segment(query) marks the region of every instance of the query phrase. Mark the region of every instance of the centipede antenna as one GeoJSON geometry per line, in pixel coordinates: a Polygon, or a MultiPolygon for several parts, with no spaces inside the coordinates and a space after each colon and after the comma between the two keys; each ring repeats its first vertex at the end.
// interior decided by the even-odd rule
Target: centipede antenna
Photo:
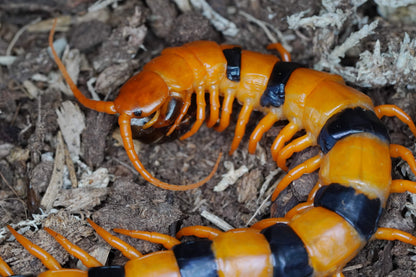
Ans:
{"type": "Polygon", "coordinates": [[[112,230],[115,232],[135,238],[147,241],[154,243],[161,244],[167,249],[171,249],[174,245],[180,244],[180,241],[175,238],[168,235],[163,234],[154,232],[143,231],[137,230],[129,230],[117,228],[112,230]]]}
{"type": "Polygon", "coordinates": [[[12,226],[6,225],[9,230],[20,244],[32,255],[36,257],[50,270],[58,270],[62,269],[62,268],[58,261],[47,252],[40,247],[36,245],[30,241],[11,227],[12,226]]]}
{"type": "Polygon", "coordinates": [[[144,179],[156,186],[160,188],[169,190],[178,191],[183,191],[197,188],[201,186],[207,182],[212,178],[216,171],[219,165],[222,155],[222,153],[219,154],[216,163],[213,168],[209,175],[202,180],[198,182],[192,184],[184,185],[175,185],[163,182],[152,176],[152,174],[145,169],[138,156],[134,149],[134,146],[132,138],[132,134],[130,124],[131,117],[126,114],[121,114],[119,117],[120,132],[122,136],[124,147],[126,151],[129,158],[133,164],[135,168],[141,175],[144,179]]]}
{"type": "Polygon", "coordinates": [[[176,235],[178,239],[182,238],[184,236],[195,236],[201,238],[207,238],[211,240],[212,240],[223,232],[215,228],[204,226],[189,226],[181,229],[176,235]]]}
{"type": "Polygon", "coordinates": [[[55,19],[51,30],[49,36],[49,45],[51,49],[53,57],[56,63],[64,78],[77,100],[86,107],[97,111],[106,113],[111,114],[116,114],[117,112],[114,103],[110,101],[98,101],[89,99],[83,95],[81,91],[80,91],[72,80],[67,71],[61,60],[58,56],[54,48],[53,43],[53,38],[57,21],[57,19],[55,19]]]}
{"type": "Polygon", "coordinates": [[[43,229],[48,232],[60,245],[64,247],[66,251],[81,261],[85,266],[89,268],[102,266],[102,264],[97,260],[79,247],[70,242],[69,240],[60,234],[46,227],[43,229]]]}
{"type": "Polygon", "coordinates": [[[94,229],[100,237],[101,237],[109,244],[113,247],[122,252],[122,254],[126,257],[131,260],[132,259],[138,258],[142,256],[142,254],[132,246],[126,242],[115,236],[114,236],[103,228],[98,225],[91,220],[92,219],[86,219],[89,223],[94,229]]]}
{"type": "Polygon", "coordinates": [[[0,276],[5,277],[14,275],[14,272],[12,270],[4,260],[0,257],[0,276]]]}

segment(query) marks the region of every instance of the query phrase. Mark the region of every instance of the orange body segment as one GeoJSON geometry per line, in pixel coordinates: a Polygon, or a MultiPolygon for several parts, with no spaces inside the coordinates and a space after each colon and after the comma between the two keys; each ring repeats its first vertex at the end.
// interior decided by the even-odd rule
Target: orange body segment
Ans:
{"type": "Polygon", "coordinates": [[[158,251],[160,252],[155,252],[136,259],[131,260],[126,263],[125,266],[126,277],[152,277],[156,276],[161,277],[180,277],[179,269],[174,255],[172,251],[158,251]]]}
{"type": "Polygon", "coordinates": [[[310,256],[311,264],[315,270],[315,276],[329,276],[341,271],[346,262],[353,258],[364,245],[366,243],[360,237],[356,230],[340,216],[323,208],[319,207],[308,210],[300,216],[294,218],[289,224],[299,236],[305,244],[305,246],[310,256]]]}
{"type": "Polygon", "coordinates": [[[348,137],[338,142],[328,154],[324,156],[319,174],[321,179],[324,184],[338,183],[347,186],[353,187],[359,192],[364,193],[371,199],[379,198],[384,204],[389,194],[391,181],[391,162],[388,144],[371,135],[365,134],[356,134],[348,137]]]}
{"type": "Polygon", "coordinates": [[[266,240],[259,232],[254,230],[248,231],[240,230],[242,231],[228,232],[219,235],[213,242],[212,247],[217,260],[219,277],[236,276],[253,276],[264,277],[272,276],[272,270],[273,266],[270,254],[270,249],[266,240]]]}

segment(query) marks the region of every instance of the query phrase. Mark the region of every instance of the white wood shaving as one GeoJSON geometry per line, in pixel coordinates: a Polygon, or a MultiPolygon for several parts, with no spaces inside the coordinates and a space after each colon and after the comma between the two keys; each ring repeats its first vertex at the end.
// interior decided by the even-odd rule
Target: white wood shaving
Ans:
{"type": "Polygon", "coordinates": [[[238,179],[249,171],[249,167],[248,169],[245,165],[242,165],[239,169],[235,170],[234,167],[233,163],[228,161],[224,161],[224,167],[229,170],[226,174],[222,175],[222,180],[215,186],[213,190],[216,192],[220,192],[225,190],[226,189],[231,185],[235,184],[235,183],[238,179]]]}
{"type": "Polygon", "coordinates": [[[213,214],[205,210],[201,212],[201,216],[203,217],[212,223],[220,229],[224,231],[227,231],[233,229],[235,228],[224,220],[213,214]]]}
{"type": "Polygon", "coordinates": [[[70,101],[64,101],[61,105],[56,111],[58,124],[61,130],[71,156],[72,161],[77,161],[81,152],[81,139],[80,137],[82,132],[86,126],[85,121],[85,117],[77,105],[70,101]]]}
{"type": "Polygon", "coordinates": [[[239,30],[235,24],[231,21],[223,17],[219,14],[213,9],[211,7],[205,0],[190,0],[190,1],[192,5],[196,10],[201,11],[202,15],[208,19],[214,27],[215,28],[226,36],[230,36],[232,37],[236,36],[239,31],[239,30]]]}

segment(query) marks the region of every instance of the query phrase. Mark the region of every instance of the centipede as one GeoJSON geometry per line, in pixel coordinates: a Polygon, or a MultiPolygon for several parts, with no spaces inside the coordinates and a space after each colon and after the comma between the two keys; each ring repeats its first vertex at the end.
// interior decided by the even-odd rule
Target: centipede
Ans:
{"type": "MultiPolygon", "coordinates": [[[[192,94],[196,94],[196,122],[180,139],[188,138],[197,132],[206,119],[206,106],[205,93],[209,94],[209,115],[207,126],[221,132],[228,127],[234,101],[242,104],[229,154],[237,149],[242,139],[251,114],[255,109],[265,114],[251,134],[249,141],[249,152],[254,153],[258,143],[266,132],[278,121],[285,120],[289,122],[280,132],[271,146],[272,158],[281,169],[288,170],[286,161],[295,153],[316,145],[320,148],[320,153],[289,170],[274,190],[272,197],[273,202],[283,190],[302,175],[318,170],[318,180],[305,202],[297,205],[282,218],[271,218],[260,221],[251,227],[222,232],[207,226],[192,226],[183,228],[175,237],[144,231],[113,230],[123,234],[163,245],[167,250],[144,255],[136,253],[124,267],[119,268],[120,276],[189,276],[215,276],[343,276],[342,269],[370,240],[397,240],[416,246],[416,237],[398,229],[378,227],[382,211],[390,194],[407,192],[416,193],[416,182],[402,179],[392,179],[392,158],[400,158],[407,162],[412,172],[416,175],[416,161],[411,151],[403,146],[392,143],[387,129],[381,120],[382,117],[398,117],[416,137],[416,127],[409,115],[395,105],[375,106],[367,95],[345,84],[341,76],[310,69],[291,61],[290,54],[279,44],[271,44],[267,48],[279,51],[280,57],[245,50],[235,45],[222,45],[209,41],[196,41],[177,47],[168,48],[144,66],[142,71],[127,81],[114,101],[97,101],[86,98],[74,84],[53,48],[54,26],[48,39],[55,61],[78,101],[86,107],[101,112],[119,115],[119,123],[125,149],[136,170],[149,182],[164,189],[185,190],[200,186],[212,177],[218,165],[218,160],[212,172],[204,180],[188,185],[172,185],[156,179],[144,168],[133,146],[131,127],[133,120],[137,126],[151,131],[163,127],[164,135],[171,136],[186,115],[190,105],[192,94]],[[193,236],[206,239],[180,243],[181,236],[193,236]],[[294,139],[294,135],[302,129],[307,134],[294,139]]],[[[115,237],[101,234],[101,229],[90,222],[100,235],[109,243],[115,237]]],[[[62,273],[64,269],[47,266],[49,257],[43,260],[48,269],[62,273]]],[[[11,270],[3,269],[2,276],[13,276],[11,270]]],[[[95,276],[82,271],[79,276],[95,276]]],[[[16,238],[21,237],[10,229],[16,238]]],[[[50,231],[55,238],[61,237],[50,231]]],[[[32,244],[23,241],[23,246],[32,244]]],[[[97,264],[86,266],[94,268],[97,264]]]]}

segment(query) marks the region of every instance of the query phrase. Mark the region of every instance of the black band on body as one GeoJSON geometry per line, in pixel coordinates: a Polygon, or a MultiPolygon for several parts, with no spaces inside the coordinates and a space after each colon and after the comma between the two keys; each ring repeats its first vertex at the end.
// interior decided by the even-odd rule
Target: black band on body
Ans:
{"type": "Polygon", "coordinates": [[[269,106],[271,105],[275,107],[279,107],[284,104],[285,96],[285,87],[293,71],[301,67],[305,67],[300,64],[292,62],[282,62],[278,61],[274,66],[271,74],[270,75],[266,90],[263,93],[260,100],[260,104],[263,106],[269,106]]]}
{"type": "Polygon", "coordinates": [[[123,266],[103,266],[99,267],[93,267],[88,270],[88,277],[124,277],[125,275],[125,271],[123,266]]]}
{"type": "Polygon", "coordinates": [[[329,152],[335,144],[335,143],[343,138],[353,134],[365,132],[373,134],[383,140],[390,142],[390,138],[386,128],[378,118],[374,112],[370,110],[365,110],[359,107],[354,108],[348,108],[334,115],[327,120],[318,137],[318,143],[320,146],[323,153],[329,152]]]}
{"type": "Polygon", "coordinates": [[[241,67],[241,51],[242,51],[241,47],[234,47],[232,48],[223,50],[223,53],[227,61],[227,65],[226,74],[227,78],[232,81],[240,81],[241,67]]]}
{"type": "Polygon", "coordinates": [[[196,276],[203,277],[218,277],[217,266],[214,254],[211,248],[212,241],[208,240],[199,240],[197,241],[191,241],[182,243],[174,246],[172,249],[176,258],[180,271],[181,277],[192,277],[196,276]]]}
{"type": "Polygon", "coordinates": [[[314,207],[323,207],[336,213],[341,216],[354,227],[357,231],[365,240],[369,240],[372,235],[376,232],[378,223],[382,210],[380,199],[370,199],[365,195],[361,193],[357,193],[355,189],[351,187],[346,187],[336,183],[320,188],[317,192],[314,201],[314,207]]]}
{"type": "Polygon", "coordinates": [[[290,226],[281,223],[277,223],[261,231],[269,243],[273,258],[274,263],[273,268],[273,277],[278,277],[282,276],[289,277],[304,277],[313,275],[313,269],[309,264],[309,258],[303,242],[290,226]]]}

